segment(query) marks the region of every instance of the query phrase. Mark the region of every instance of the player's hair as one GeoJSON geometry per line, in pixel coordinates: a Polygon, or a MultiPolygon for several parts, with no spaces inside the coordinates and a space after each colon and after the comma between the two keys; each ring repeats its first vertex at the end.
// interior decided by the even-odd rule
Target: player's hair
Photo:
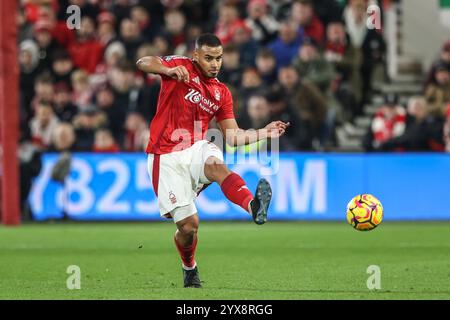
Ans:
{"type": "Polygon", "coordinates": [[[205,45],[209,47],[217,47],[222,46],[222,44],[219,38],[213,34],[209,33],[207,33],[200,35],[196,40],[195,44],[195,48],[198,49],[205,45]]]}

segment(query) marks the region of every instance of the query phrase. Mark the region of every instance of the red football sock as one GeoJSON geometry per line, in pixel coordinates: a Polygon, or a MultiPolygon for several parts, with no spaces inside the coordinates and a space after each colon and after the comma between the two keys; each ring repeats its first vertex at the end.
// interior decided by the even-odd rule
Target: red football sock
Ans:
{"type": "Polygon", "coordinates": [[[195,252],[197,244],[197,237],[194,238],[193,242],[190,246],[184,247],[179,244],[175,236],[174,235],[174,239],[176,247],[179,253],[182,260],[184,266],[188,268],[194,268],[196,264],[194,254],[195,256],[195,252]]]}
{"type": "Polygon", "coordinates": [[[221,189],[225,196],[232,202],[242,207],[245,211],[249,212],[249,206],[250,201],[254,198],[252,194],[247,187],[243,179],[239,175],[232,173],[226,177],[223,181],[221,185],[221,189]]]}

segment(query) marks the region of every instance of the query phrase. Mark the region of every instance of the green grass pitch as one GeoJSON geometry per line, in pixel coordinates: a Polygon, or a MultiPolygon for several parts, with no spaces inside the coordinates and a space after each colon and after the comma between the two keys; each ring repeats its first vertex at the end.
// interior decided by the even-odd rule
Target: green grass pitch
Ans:
{"type": "Polygon", "coordinates": [[[204,289],[183,289],[180,261],[173,243],[174,225],[170,222],[148,223],[59,223],[27,224],[20,227],[0,227],[0,299],[235,299],[450,299],[450,222],[410,223],[383,222],[377,229],[369,232],[357,232],[344,222],[269,222],[261,227],[250,222],[200,222],[199,243],[196,256],[204,289]],[[78,265],[81,271],[81,290],[67,290],[66,281],[70,275],[66,272],[69,265],[78,265]],[[371,274],[366,272],[369,265],[379,265],[381,273],[381,290],[368,290],[366,283],[371,274]]]}

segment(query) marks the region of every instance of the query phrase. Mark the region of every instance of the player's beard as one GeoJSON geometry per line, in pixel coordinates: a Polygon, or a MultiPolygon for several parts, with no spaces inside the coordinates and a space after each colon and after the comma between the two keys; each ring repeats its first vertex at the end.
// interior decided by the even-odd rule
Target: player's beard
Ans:
{"type": "Polygon", "coordinates": [[[214,71],[216,72],[211,71],[207,72],[209,73],[208,77],[212,78],[216,78],[219,72],[220,71],[214,71]]]}
{"type": "Polygon", "coordinates": [[[205,71],[200,64],[196,61],[194,61],[194,63],[196,66],[205,77],[210,78],[216,78],[218,76],[220,69],[215,72],[215,74],[214,74],[210,71],[205,71]]]}

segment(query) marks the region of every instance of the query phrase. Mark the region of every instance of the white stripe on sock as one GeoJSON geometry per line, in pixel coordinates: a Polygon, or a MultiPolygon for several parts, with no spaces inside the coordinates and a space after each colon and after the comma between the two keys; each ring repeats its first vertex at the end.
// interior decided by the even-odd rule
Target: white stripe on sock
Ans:
{"type": "Polygon", "coordinates": [[[191,270],[195,269],[196,265],[196,261],[193,266],[194,267],[189,267],[185,266],[182,262],[182,267],[183,269],[188,271],[191,270]]]}

